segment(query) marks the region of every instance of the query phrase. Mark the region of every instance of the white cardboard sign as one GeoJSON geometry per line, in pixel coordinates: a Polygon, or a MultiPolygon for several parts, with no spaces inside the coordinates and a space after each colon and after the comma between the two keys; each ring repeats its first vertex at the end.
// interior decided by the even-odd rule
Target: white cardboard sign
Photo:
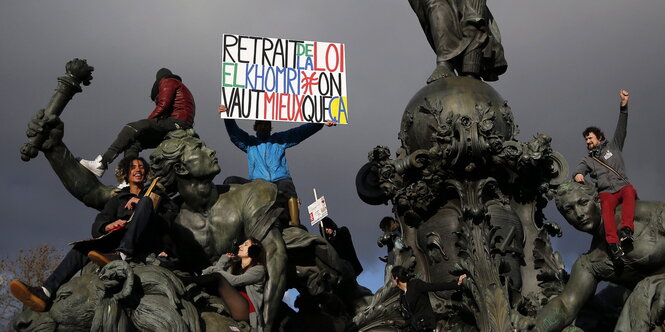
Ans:
{"type": "Polygon", "coordinates": [[[316,224],[329,214],[328,212],[324,196],[321,196],[313,203],[308,206],[308,213],[310,218],[310,222],[312,226],[316,224]]]}

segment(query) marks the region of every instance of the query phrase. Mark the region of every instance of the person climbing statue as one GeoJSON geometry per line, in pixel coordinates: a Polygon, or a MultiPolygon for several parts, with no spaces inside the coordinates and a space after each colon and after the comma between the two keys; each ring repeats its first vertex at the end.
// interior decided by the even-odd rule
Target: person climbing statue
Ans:
{"type": "Polygon", "coordinates": [[[620,108],[618,123],[612,140],[606,140],[603,132],[597,127],[588,127],[582,132],[589,153],[577,166],[574,180],[579,183],[585,183],[585,175],[590,174],[591,178],[595,180],[595,185],[599,195],[605,233],[605,239],[609,246],[610,253],[615,260],[620,258],[625,254],[621,244],[632,241],[634,230],[634,224],[633,219],[635,211],[635,202],[637,195],[636,191],[627,178],[622,152],[626,136],[629,93],[625,90],[619,90],[620,108]],[[620,202],[622,206],[622,211],[620,228],[618,232],[615,220],[615,209],[620,202]]]}
{"type": "Polygon", "coordinates": [[[141,150],[148,148],[154,148],[159,145],[166,134],[171,131],[179,129],[187,129],[193,127],[195,111],[195,105],[193,97],[189,89],[182,83],[182,79],[166,68],[160,68],[156,74],[156,78],[151,91],[150,98],[155,102],[156,106],[148,118],[126,124],[104,154],[98,156],[93,160],[81,159],[80,163],[98,177],[102,176],[110,163],[114,161],[121,152],[125,152],[125,157],[136,157],[141,150]]]}
{"type": "MultiPolygon", "coordinates": [[[[225,125],[229,136],[233,144],[247,154],[249,179],[236,176],[228,177],[223,183],[228,184],[242,184],[257,179],[261,179],[276,184],[279,192],[276,204],[289,209],[284,215],[285,219],[298,217],[297,211],[289,211],[297,208],[298,204],[288,204],[289,201],[297,200],[297,194],[286,159],[286,149],[295,146],[319,131],[325,125],[321,123],[307,123],[286,131],[271,133],[272,129],[271,122],[260,120],[255,121],[253,128],[257,136],[250,135],[239,127],[234,119],[225,119],[225,125]]],[[[324,124],[328,127],[336,126],[336,122],[329,120],[324,124]]],[[[226,112],[228,108],[224,105],[219,105],[218,112],[226,112]]]]}

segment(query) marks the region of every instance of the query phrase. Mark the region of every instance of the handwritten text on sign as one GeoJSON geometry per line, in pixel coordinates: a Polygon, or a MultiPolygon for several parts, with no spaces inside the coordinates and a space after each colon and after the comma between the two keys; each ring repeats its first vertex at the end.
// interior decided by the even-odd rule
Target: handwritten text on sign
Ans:
{"type": "Polygon", "coordinates": [[[343,124],[348,123],[348,110],[346,81],[345,44],[234,35],[225,33],[222,37],[221,95],[221,104],[226,105],[228,110],[222,114],[222,118],[251,119],[275,121],[306,122],[315,122],[320,123],[330,120],[343,124]]]}
{"type": "Polygon", "coordinates": [[[310,225],[314,225],[328,215],[327,207],[324,196],[321,196],[314,202],[308,206],[308,212],[310,219],[310,225]]]}

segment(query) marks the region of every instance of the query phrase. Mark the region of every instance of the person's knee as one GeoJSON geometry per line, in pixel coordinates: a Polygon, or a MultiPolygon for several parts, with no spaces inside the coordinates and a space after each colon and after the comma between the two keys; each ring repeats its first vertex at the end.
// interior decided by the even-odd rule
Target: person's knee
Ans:
{"type": "Polygon", "coordinates": [[[140,132],[148,128],[153,121],[152,119],[143,119],[141,120],[140,120],[128,123],[125,126],[125,128],[130,128],[136,132],[140,132]]]}
{"type": "Polygon", "coordinates": [[[600,197],[600,204],[602,209],[607,208],[605,207],[612,208],[617,204],[617,200],[613,195],[609,194],[605,194],[601,196],[600,197]]]}
{"type": "Polygon", "coordinates": [[[616,205],[613,201],[607,200],[603,201],[601,201],[601,212],[612,210],[615,206],[616,205]]]}
{"type": "Polygon", "coordinates": [[[149,213],[153,212],[153,203],[152,199],[148,196],[142,196],[139,200],[135,207],[135,211],[145,211],[149,213]]]}
{"type": "Polygon", "coordinates": [[[631,197],[635,197],[637,196],[637,192],[636,191],[632,185],[631,185],[626,189],[628,189],[628,193],[631,197]]]}
{"type": "Polygon", "coordinates": [[[139,204],[142,204],[140,203],[146,204],[152,201],[148,196],[142,196],[139,200],[139,204]]]}
{"type": "Polygon", "coordinates": [[[228,176],[223,182],[223,184],[227,185],[230,184],[244,184],[249,182],[249,180],[245,178],[238,176],[228,176]]]}

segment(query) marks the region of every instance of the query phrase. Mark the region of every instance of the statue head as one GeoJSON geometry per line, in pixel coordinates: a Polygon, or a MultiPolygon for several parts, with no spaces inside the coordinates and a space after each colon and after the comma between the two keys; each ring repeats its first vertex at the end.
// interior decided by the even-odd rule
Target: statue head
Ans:
{"type": "Polygon", "coordinates": [[[221,171],[217,160],[215,151],[205,146],[204,142],[200,139],[193,129],[171,131],[166,137],[164,141],[157,147],[150,157],[151,163],[151,171],[153,176],[160,177],[160,181],[167,189],[172,190],[177,178],[189,178],[202,180],[211,179],[221,171]]]}
{"type": "Polygon", "coordinates": [[[559,211],[572,226],[581,231],[588,233],[592,233],[601,222],[601,217],[599,199],[595,188],[589,184],[582,184],[570,181],[560,185],[557,191],[556,198],[556,204],[559,211]]]}
{"type": "Polygon", "coordinates": [[[181,331],[198,330],[198,314],[187,300],[176,300],[182,297],[184,290],[183,285],[173,273],[162,267],[151,265],[137,265],[133,267],[123,261],[113,261],[96,273],[85,273],[71,280],[60,287],[49,310],[45,312],[36,312],[29,309],[24,310],[14,321],[15,331],[103,331],[120,331],[135,330],[138,326],[151,331],[164,331],[168,330],[181,331]],[[183,306],[189,310],[180,310],[183,306]]]}
{"type": "Polygon", "coordinates": [[[104,293],[104,288],[97,275],[88,273],[73,279],[60,287],[55,295],[53,303],[48,312],[38,312],[27,309],[22,312],[15,320],[14,327],[17,331],[89,331],[96,311],[96,305],[100,300],[104,293]]]}

